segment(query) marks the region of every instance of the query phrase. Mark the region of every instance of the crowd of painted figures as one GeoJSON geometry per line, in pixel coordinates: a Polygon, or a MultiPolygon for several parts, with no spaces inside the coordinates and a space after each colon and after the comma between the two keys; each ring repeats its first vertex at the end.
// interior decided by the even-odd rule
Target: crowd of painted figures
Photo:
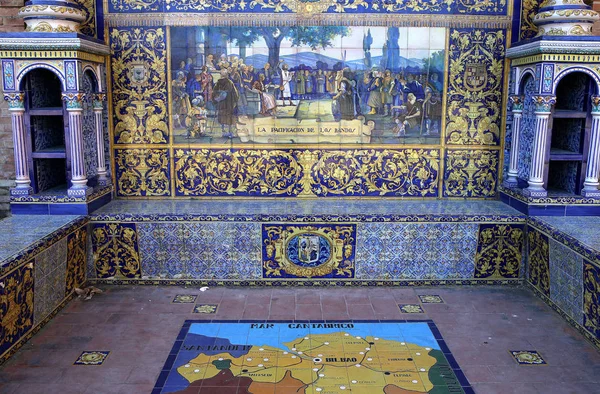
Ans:
{"type": "Polygon", "coordinates": [[[250,116],[277,117],[277,107],[295,106],[303,100],[330,100],[334,120],[353,120],[359,118],[390,117],[394,121],[393,133],[399,137],[410,134],[423,135],[438,134],[442,109],[441,101],[443,86],[438,74],[393,72],[388,69],[372,68],[368,70],[354,71],[342,65],[331,70],[326,69],[326,65],[321,64],[316,68],[301,65],[292,69],[281,60],[276,68],[267,62],[261,70],[246,64],[239,57],[222,55],[217,63],[213,55],[208,55],[203,65],[197,68],[191,59],[181,62],[172,83],[173,110],[175,127],[188,129],[188,137],[205,135],[208,113],[215,113],[224,137],[233,138],[236,124],[243,124],[239,117],[250,116]],[[254,100],[256,106],[251,105],[254,100]]]}

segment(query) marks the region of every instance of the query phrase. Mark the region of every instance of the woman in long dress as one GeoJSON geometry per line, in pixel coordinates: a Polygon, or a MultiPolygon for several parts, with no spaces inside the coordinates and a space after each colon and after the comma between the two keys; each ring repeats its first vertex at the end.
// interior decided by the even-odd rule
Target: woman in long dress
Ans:
{"type": "Polygon", "coordinates": [[[258,80],[254,82],[253,86],[253,90],[258,91],[261,99],[261,114],[265,116],[275,116],[275,112],[277,106],[275,98],[272,94],[266,92],[265,81],[265,74],[260,74],[258,80]]]}

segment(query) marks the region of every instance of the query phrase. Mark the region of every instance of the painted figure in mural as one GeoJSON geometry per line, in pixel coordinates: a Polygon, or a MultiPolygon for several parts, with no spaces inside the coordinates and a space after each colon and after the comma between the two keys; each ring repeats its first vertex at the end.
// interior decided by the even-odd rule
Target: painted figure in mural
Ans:
{"type": "Polygon", "coordinates": [[[434,94],[431,88],[427,87],[425,90],[425,99],[423,103],[423,119],[426,131],[423,135],[438,134],[439,132],[439,122],[441,118],[442,112],[441,100],[439,94],[434,94]]]}
{"type": "Polygon", "coordinates": [[[290,83],[293,78],[294,73],[290,71],[287,64],[282,64],[281,69],[281,83],[280,87],[282,102],[284,107],[287,98],[289,100],[290,106],[294,106],[291,97],[291,90],[290,83]]]}
{"type": "Polygon", "coordinates": [[[393,104],[393,100],[392,91],[394,80],[391,71],[388,69],[386,69],[382,81],[381,91],[382,107],[384,111],[384,115],[391,115],[391,108],[393,104]]]}
{"type": "Polygon", "coordinates": [[[316,90],[317,94],[321,97],[326,93],[326,77],[322,69],[319,69],[316,76],[316,90]]]}
{"type": "Polygon", "coordinates": [[[212,54],[208,54],[210,55],[207,55],[205,66],[206,66],[209,72],[214,72],[216,71],[216,67],[214,63],[214,57],[212,54]]]}
{"type": "Polygon", "coordinates": [[[392,111],[392,115],[398,116],[400,111],[397,109],[403,106],[406,100],[405,96],[406,94],[406,81],[401,74],[396,74],[393,83],[390,93],[393,99],[392,111]]]}
{"type": "Polygon", "coordinates": [[[381,79],[377,70],[373,70],[371,73],[367,73],[365,77],[365,83],[367,86],[367,90],[369,93],[368,97],[367,104],[370,108],[369,116],[380,113],[380,109],[382,105],[381,94],[382,79],[381,79]]]}
{"type": "Polygon", "coordinates": [[[409,92],[414,94],[417,100],[424,100],[425,96],[425,94],[423,86],[416,78],[414,74],[410,74],[409,73],[408,78],[407,88],[409,92]]]}
{"type": "Polygon", "coordinates": [[[201,68],[200,78],[201,88],[202,93],[205,103],[207,103],[211,100],[213,87],[213,78],[212,74],[208,72],[208,68],[206,65],[201,68]]]}
{"type": "Polygon", "coordinates": [[[239,94],[233,83],[229,78],[227,70],[220,70],[220,78],[214,86],[212,98],[217,111],[217,119],[221,126],[222,130],[223,136],[227,138],[233,138],[233,129],[237,121],[236,111],[239,98],[239,94]]]}
{"type": "Polygon", "coordinates": [[[261,100],[261,108],[260,113],[264,116],[275,116],[275,112],[277,107],[276,101],[274,96],[266,91],[266,87],[265,82],[266,78],[264,74],[260,74],[258,80],[253,83],[253,89],[258,92],[261,100]]]}
{"type": "Polygon", "coordinates": [[[313,76],[310,70],[305,70],[305,75],[304,73],[305,81],[305,93],[308,98],[312,97],[315,91],[315,84],[313,76]]]}
{"type": "Polygon", "coordinates": [[[407,131],[407,132],[416,131],[420,131],[421,110],[421,106],[416,97],[412,92],[407,95],[406,110],[406,115],[404,118],[404,125],[407,131]]]}
{"type": "Polygon", "coordinates": [[[295,72],[295,93],[297,97],[297,99],[304,99],[305,97],[306,91],[305,80],[306,82],[305,73],[301,70],[299,70],[295,72]]]}
{"type": "Polygon", "coordinates": [[[186,124],[188,132],[186,138],[197,137],[204,135],[206,131],[206,127],[207,117],[208,113],[205,107],[205,102],[202,96],[198,96],[192,100],[192,107],[188,113],[186,120],[186,124]]]}
{"type": "Polygon", "coordinates": [[[336,73],[333,71],[328,71],[326,75],[326,92],[332,95],[335,95],[337,91],[336,84],[336,73]]]}
{"type": "Polygon", "coordinates": [[[339,117],[343,120],[353,120],[356,114],[355,105],[355,101],[354,92],[351,81],[345,78],[340,81],[338,93],[333,97],[333,101],[335,104],[336,110],[334,113],[339,111],[339,117]]]}
{"type": "Polygon", "coordinates": [[[232,81],[239,94],[238,111],[241,114],[246,114],[247,110],[247,101],[246,88],[250,89],[252,86],[247,86],[244,80],[244,75],[248,73],[248,69],[246,65],[241,64],[241,70],[236,66],[232,66],[231,68],[229,77],[232,81]]]}
{"type": "Polygon", "coordinates": [[[433,88],[436,92],[442,92],[443,88],[443,85],[441,81],[439,81],[439,77],[437,73],[433,73],[430,77],[430,79],[429,83],[433,88]]]}
{"type": "Polygon", "coordinates": [[[172,81],[173,109],[174,119],[174,123],[175,127],[185,127],[185,118],[190,108],[189,96],[186,90],[186,80],[185,75],[183,71],[178,71],[176,80],[172,81]]]}

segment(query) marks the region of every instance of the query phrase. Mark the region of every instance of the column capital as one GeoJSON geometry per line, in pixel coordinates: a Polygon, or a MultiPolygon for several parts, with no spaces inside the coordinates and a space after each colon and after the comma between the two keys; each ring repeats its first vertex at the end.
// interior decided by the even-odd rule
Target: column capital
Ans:
{"type": "Polygon", "coordinates": [[[106,93],[97,93],[93,95],[93,109],[99,111],[103,110],[104,106],[104,102],[106,101],[106,93]]]}
{"type": "Polygon", "coordinates": [[[552,107],[556,102],[556,96],[548,95],[539,95],[537,96],[532,96],[532,100],[535,106],[535,114],[550,114],[552,107]]]}
{"type": "Polygon", "coordinates": [[[592,95],[591,98],[592,110],[591,108],[592,115],[600,116],[600,95],[592,95]]]}
{"type": "Polygon", "coordinates": [[[512,95],[508,97],[512,107],[512,112],[522,112],[524,108],[524,97],[522,96],[516,95],[512,95]]]}
{"type": "Polygon", "coordinates": [[[16,92],[12,93],[5,93],[4,98],[8,103],[9,107],[9,111],[21,112],[25,112],[24,100],[25,102],[25,96],[24,92],[16,92]]]}
{"type": "Polygon", "coordinates": [[[71,92],[67,93],[63,92],[62,94],[62,98],[66,103],[67,111],[81,111],[83,108],[83,101],[85,97],[85,92],[71,92]]]}

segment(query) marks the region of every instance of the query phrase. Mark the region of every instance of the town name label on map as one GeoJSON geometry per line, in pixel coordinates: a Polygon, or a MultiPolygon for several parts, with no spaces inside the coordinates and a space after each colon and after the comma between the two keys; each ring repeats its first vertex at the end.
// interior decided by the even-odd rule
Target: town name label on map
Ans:
{"type": "MultiPolygon", "coordinates": [[[[350,323],[290,323],[287,328],[296,329],[302,329],[311,328],[315,329],[322,328],[334,328],[349,329],[354,328],[354,324],[350,323]]],[[[266,323],[252,323],[249,328],[256,329],[267,329],[274,328],[276,324],[266,323]]]]}

